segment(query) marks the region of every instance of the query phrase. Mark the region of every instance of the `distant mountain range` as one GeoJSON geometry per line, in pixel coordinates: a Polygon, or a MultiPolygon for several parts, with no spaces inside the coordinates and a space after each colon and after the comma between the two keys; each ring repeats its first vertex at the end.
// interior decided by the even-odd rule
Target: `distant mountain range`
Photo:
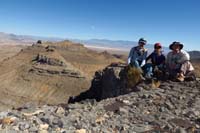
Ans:
{"type": "MultiPolygon", "coordinates": [[[[133,41],[119,40],[113,40],[101,39],[97,39],[83,40],[74,39],[70,40],[72,41],[88,45],[105,47],[114,48],[118,48],[124,51],[128,51],[133,47],[138,45],[138,42],[137,41],[133,41]]],[[[150,52],[153,51],[154,47],[153,44],[148,44],[145,46],[150,52]]],[[[169,48],[167,47],[163,47],[164,54],[165,52],[166,54],[169,50],[169,48]]]]}
{"type": "Polygon", "coordinates": [[[64,40],[60,38],[46,37],[33,36],[27,35],[18,35],[12,34],[1,32],[0,33],[0,45],[30,45],[34,43],[38,40],[51,41],[61,41],[64,40]]]}
{"type": "MultiPolygon", "coordinates": [[[[2,32],[0,32],[0,44],[6,44],[15,45],[13,44],[22,45],[26,45],[35,43],[37,40],[48,41],[56,42],[57,41],[69,40],[77,43],[81,43],[90,46],[96,46],[105,47],[114,48],[118,48],[122,50],[129,51],[132,47],[137,45],[137,42],[135,41],[117,40],[99,39],[93,39],[85,40],[75,39],[65,38],[47,37],[34,36],[28,35],[20,35],[10,34],[2,32]]],[[[146,45],[146,46],[151,52],[153,49],[153,45],[151,44],[146,45]]],[[[168,48],[164,47],[164,51],[168,50],[168,48]]]]}
{"type": "MultiPolygon", "coordinates": [[[[34,43],[38,40],[47,41],[57,42],[58,41],[69,40],[77,43],[81,43],[87,46],[93,46],[109,48],[117,48],[124,51],[129,51],[133,46],[137,46],[137,41],[116,40],[100,39],[91,39],[87,40],[75,39],[66,38],[50,37],[33,36],[29,35],[20,35],[10,34],[2,32],[0,32],[0,45],[30,45],[34,43]]],[[[200,56],[200,52],[198,51],[191,51],[190,54],[196,58],[199,58],[200,56]]],[[[149,51],[149,52],[153,51],[153,44],[149,44],[145,46],[149,51]]],[[[163,47],[163,50],[165,54],[168,52],[169,52],[169,48],[167,47],[163,47]]]]}
{"type": "Polygon", "coordinates": [[[189,53],[192,59],[200,59],[200,51],[189,51],[189,53]]]}

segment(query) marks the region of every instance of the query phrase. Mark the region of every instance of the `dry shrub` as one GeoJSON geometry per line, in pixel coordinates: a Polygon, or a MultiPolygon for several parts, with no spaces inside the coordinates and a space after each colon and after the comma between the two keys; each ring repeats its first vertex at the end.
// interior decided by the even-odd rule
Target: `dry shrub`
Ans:
{"type": "Polygon", "coordinates": [[[193,60],[191,61],[193,66],[194,66],[195,70],[195,75],[198,77],[200,77],[200,59],[195,59],[197,60],[193,60]]]}
{"type": "Polygon", "coordinates": [[[141,81],[141,75],[142,73],[140,72],[142,71],[137,68],[130,66],[128,66],[127,71],[127,77],[128,87],[131,88],[135,86],[135,85],[141,81]]]}
{"type": "Polygon", "coordinates": [[[195,75],[198,77],[200,77],[200,65],[196,65],[198,64],[194,65],[195,71],[195,75]]]}

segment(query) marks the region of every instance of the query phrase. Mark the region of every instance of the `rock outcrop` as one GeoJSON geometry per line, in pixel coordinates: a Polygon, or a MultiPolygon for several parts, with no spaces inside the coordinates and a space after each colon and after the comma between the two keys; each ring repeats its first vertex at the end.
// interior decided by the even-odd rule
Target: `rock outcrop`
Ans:
{"type": "Polygon", "coordinates": [[[117,96],[126,94],[136,90],[136,88],[135,86],[141,81],[140,76],[139,70],[130,67],[125,65],[125,64],[114,63],[112,64],[104,69],[104,70],[96,72],[93,81],[92,79],[92,84],[90,89],[85,92],[84,92],[77,96],[73,96],[69,99],[69,103],[74,102],[76,102],[87,99],[95,99],[98,101],[102,100],[103,99],[115,97],[117,96]],[[129,79],[129,74],[130,72],[134,72],[130,74],[132,74],[135,75],[131,78],[133,79],[129,79]],[[131,86],[130,84],[131,82],[131,86]]]}
{"type": "Polygon", "coordinates": [[[77,78],[86,78],[82,72],[74,67],[74,66],[65,60],[55,49],[53,51],[51,48],[47,47],[47,51],[44,53],[38,54],[32,61],[32,67],[29,71],[29,72],[34,73],[34,72],[40,75],[47,75],[45,76],[52,75],[56,75],[72,77],[77,78]]]}

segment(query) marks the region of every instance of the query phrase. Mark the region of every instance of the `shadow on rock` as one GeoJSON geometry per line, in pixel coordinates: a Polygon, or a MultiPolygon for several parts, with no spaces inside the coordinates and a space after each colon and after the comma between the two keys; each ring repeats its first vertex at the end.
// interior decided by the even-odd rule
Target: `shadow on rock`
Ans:
{"type": "Polygon", "coordinates": [[[134,70],[128,66],[127,66],[124,64],[120,64],[116,63],[118,64],[112,64],[104,69],[103,71],[98,71],[96,72],[90,88],[90,89],[85,92],[84,92],[77,96],[73,96],[69,98],[68,103],[72,103],[81,101],[87,99],[95,99],[98,101],[99,101],[103,99],[114,97],[121,95],[123,95],[131,92],[134,91],[133,89],[141,80],[139,73],[134,70]],[[130,71],[136,72],[135,76],[131,77],[133,78],[131,80],[128,75],[129,75],[130,71]],[[130,85],[131,82],[131,87],[130,85]]]}

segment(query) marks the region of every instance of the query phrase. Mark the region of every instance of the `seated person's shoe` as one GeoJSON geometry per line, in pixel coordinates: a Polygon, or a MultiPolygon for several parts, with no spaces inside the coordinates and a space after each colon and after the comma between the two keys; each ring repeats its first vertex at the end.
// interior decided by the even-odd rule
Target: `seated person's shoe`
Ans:
{"type": "Polygon", "coordinates": [[[154,70],[154,76],[159,79],[161,79],[164,75],[162,71],[160,70],[154,70]]]}
{"type": "Polygon", "coordinates": [[[185,81],[195,81],[196,80],[196,76],[194,72],[192,71],[191,71],[187,73],[185,77],[185,81]]]}
{"type": "Polygon", "coordinates": [[[185,80],[185,76],[181,73],[179,73],[176,79],[178,80],[176,81],[183,82],[185,80]]]}

